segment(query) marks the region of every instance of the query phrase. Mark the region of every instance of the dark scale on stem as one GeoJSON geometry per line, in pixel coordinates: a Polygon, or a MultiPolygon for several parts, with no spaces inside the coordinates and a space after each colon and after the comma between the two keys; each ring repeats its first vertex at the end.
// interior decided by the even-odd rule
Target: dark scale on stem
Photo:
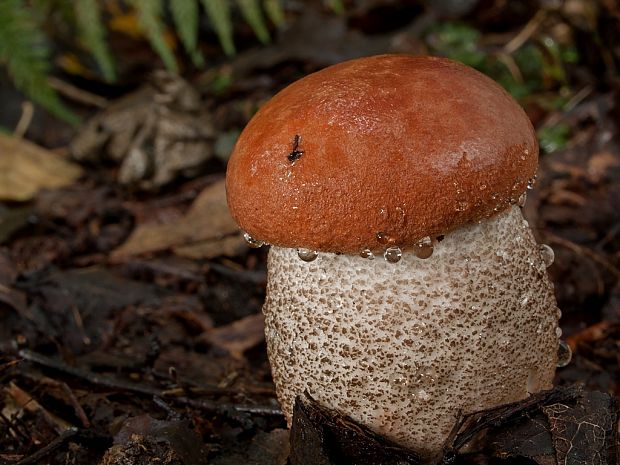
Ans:
{"type": "Polygon", "coordinates": [[[301,142],[301,136],[299,135],[295,135],[293,139],[293,147],[292,151],[288,154],[288,157],[287,157],[290,162],[294,162],[300,158],[303,155],[304,151],[298,149],[301,142]]]}

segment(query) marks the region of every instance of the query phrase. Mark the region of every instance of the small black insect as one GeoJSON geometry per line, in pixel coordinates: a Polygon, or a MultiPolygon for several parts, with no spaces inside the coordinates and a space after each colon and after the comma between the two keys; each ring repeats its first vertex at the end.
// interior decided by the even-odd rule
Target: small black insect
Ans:
{"type": "Polygon", "coordinates": [[[289,153],[287,157],[290,162],[294,162],[300,158],[303,155],[304,151],[298,149],[301,142],[301,136],[299,135],[295,135],[293,139],[293,148],[291,152],[289,153]]]}

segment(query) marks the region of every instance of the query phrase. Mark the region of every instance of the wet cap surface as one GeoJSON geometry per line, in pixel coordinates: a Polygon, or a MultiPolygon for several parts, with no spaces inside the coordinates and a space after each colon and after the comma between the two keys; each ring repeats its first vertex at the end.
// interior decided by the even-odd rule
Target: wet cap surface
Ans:
{"type": "Polygon", "coordinates": [[[534,131],[525,113],[499,85],[475,70],[447,59],[398,55],[383,55],[345,62],[314,73],[290,85],[261,108],[240,136],[229,162],[227,177],[227,194],[231,213],[242,229],[255,238],[283,247],[298,247],[331,252],[357,253],[366,248],[377,250],[389,243],[409,247],[423,237],[441,234],[504,210],[519,197],[536,171],[538,148],[534,131]]]}

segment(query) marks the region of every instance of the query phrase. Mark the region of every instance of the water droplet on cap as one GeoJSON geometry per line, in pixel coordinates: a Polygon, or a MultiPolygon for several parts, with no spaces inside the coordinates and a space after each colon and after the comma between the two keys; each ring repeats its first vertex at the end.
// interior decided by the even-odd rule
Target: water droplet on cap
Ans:
{"type": "Polygon", "coordinates": [[[572,351],[569,345],[563,340],[559,340],[558,352],[557,367],[561,368],[567,366],[570,362],[572,358],[572,351]]]}
{"type": "Polygon", "coordinates": [[[530,178],[527,183],[527,188],[528,190],[532,190],[534,187],[536,182],[537,176],[538,175],[534,175],[534,177],[530,178]]]}
{"type": "Polygon", "coordinates": [[[260,240],[255,239],[247,232],[243,234],[244,239],[249,247],[254,248],[259,248],[264,245],[264,242],[260,240]]]}
{"type": "Polygon", "coordinates": [[[391,384],[393,384],[405,387],[409,384],[409,380],[407,376],[400,374],[395,373],[390,376],[390,380],[391,384]]]}
{"type": "Polygon", "coordinates": [[[396,246],[394,246],[386,249],[384,253],[384,259],[388,262],[392,263],[396,263],[400,261],[402,257],[402,252],[400,248],[396,246]]]}
{"type": "Polygon", "coordinates": [[[373,252],[369,249],[365,249],[360,252],[360,256],[367,259],[372,260],[375,258],[373,252]]]}
{"type": "Polygon", "coordinates": [[[540,253],[544,263],[546,267],[548,267],[552,265],[555,257],[553,249],[548,245],[546,244],[541,244],[539,247],[540,253]]]}
{"type": "Polygon", "coordinates": [[[562,329],[560,327],[556,327],[555,332],[556,335],[559,339],[562,335],[562,329]]]}
{"type": "Polygon", "coordinates": [[[466,211],[469,205],[467,202],[463,201],[459,201],[455,209],[457,210],[455,211],[466,211]]]}
{"type": "Polygon", "coordinates": [[[430,398],[430,396],[425,389],[416,389],[418,390],[414,391],[414,396],[418,398],[419,400],[424,401],[428,401],[430,398]]]}
{"type": "Polygon", "coordinates": [[[318,256],[318,252],[312,250],[300,248],[299,250],[298,248],[298,255],[300,259],[306,262],[311,262],[315,260],[318,256]]]}
{"type": "Polygon", "coordinates": [[[414,249],[414,253],[418,258],[422,259],[426,259],[432,256],[434,249],[433,243],[431,238],[427,236],[423,238],[415,245],[414,249]]]}
{"type": "Polygon", "coordinates": [[[377,241],[381,244],[387,244],[389,241],[389,237],[386,233],[382,232],[378,232],[376,235],[377,241]]]}

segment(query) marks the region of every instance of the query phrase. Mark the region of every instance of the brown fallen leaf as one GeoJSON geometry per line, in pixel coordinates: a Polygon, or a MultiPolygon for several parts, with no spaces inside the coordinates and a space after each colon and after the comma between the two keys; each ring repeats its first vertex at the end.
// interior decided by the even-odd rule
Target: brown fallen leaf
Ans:
{"type": "Polygon", "coordinates": [[[29,394],[14,383],[14,382],[10,382],[8,386],[4,388],[5,393],[11,397],[15,403],[28,412],[36,414],[41,414],[47,423],[59,433],[61,433],[73,427],[70,423],[48,411],[35,399],[29,394]]]}
{"type": "Polygon", "coordinates": [[[172,249],[180,255],[189,256],[193,258],[209,258],[230,253],[234,254],[239,248],[229,246],[231,241],[235,244],[240,244],[242,240],[237,226],[230,215],[227,205],[224,179],[204,189],[194,202],[186,215],[175,221],[166,224],[152,223],[139,226],[135,229],[126,242],[114,251],[111,256],[112,261],[121,261],[126,258],[132,256],[172,249]]]}
{"type": "Polygon", "coordinates": [[[375,433],[365,426],[336,411],[319,404],[306,392],[303,396],[297,396],[294,407],[293,417],[290,435],[290,465],[417,465],[423,463],[422,459],[415,451],[406,449],[375,433]]]}
{"type": "Polygon", "coordinates": [[[252,439],[251,443],[246,447],[237,447],[220,455],[215,457],[210,461],[210,465],[237,465],[241,464],[250,465],[287,465],[289,450],[289,430],[278,428],[268,432],[259,431],[252,439]]]}
{"type": "Polygon", "coordinates": [[[587,176],[589,181],[593,183],[599,183],[609,176],[613,169],[617,169],[620,164],[618,156],[609,151],[605,150],[595,154],[588,160],[587,169],[587,176]]]}
{"type": "Polygon", "coordinates": [[[203,339],[207,342],[229,352],[231,356],[237,359],[242,359],[245,351],[254,347],[264,340],[264,316],[261,314],[253,314],[233,322],[233,323],[215,328],[203,334],[203,339]]]}
{"type": "Polygon", "coordinates": [[[118,181],[122,184],[131,184],[135,187],[149,189],[167,184],[182,175],[194,176],[212,156],[212,144],[214,137],[212,115],[201,103],[200,94],[191,84],[179,76],[163,71],[153,73],[149,82],[134,92],[115,101],[104,111],[94,117],[83,126],[72,142],[70,148],[72,155],[79,160],[107,159],[120,163],[118,181]]]}
{"type": "Polygon", "coordinates": [[[17,139],[0,133],[0,200],[17,201],[26,201],[31,199],[43,188],[56,188],[69,185],[76,181],[82,174],[82,170],[79,166],[61,158],[52,152],[23,139],[17,139]]]}
{"type": "Polygon", "coordinates": [[[576,404],[564,403],[558,403],[542,408],[548,418],[558,464],[579,464],[602,465],[617,463],[618,442],[618,407],[615,398],[607,393],[597,392],[585,392],[576,404]]]}

